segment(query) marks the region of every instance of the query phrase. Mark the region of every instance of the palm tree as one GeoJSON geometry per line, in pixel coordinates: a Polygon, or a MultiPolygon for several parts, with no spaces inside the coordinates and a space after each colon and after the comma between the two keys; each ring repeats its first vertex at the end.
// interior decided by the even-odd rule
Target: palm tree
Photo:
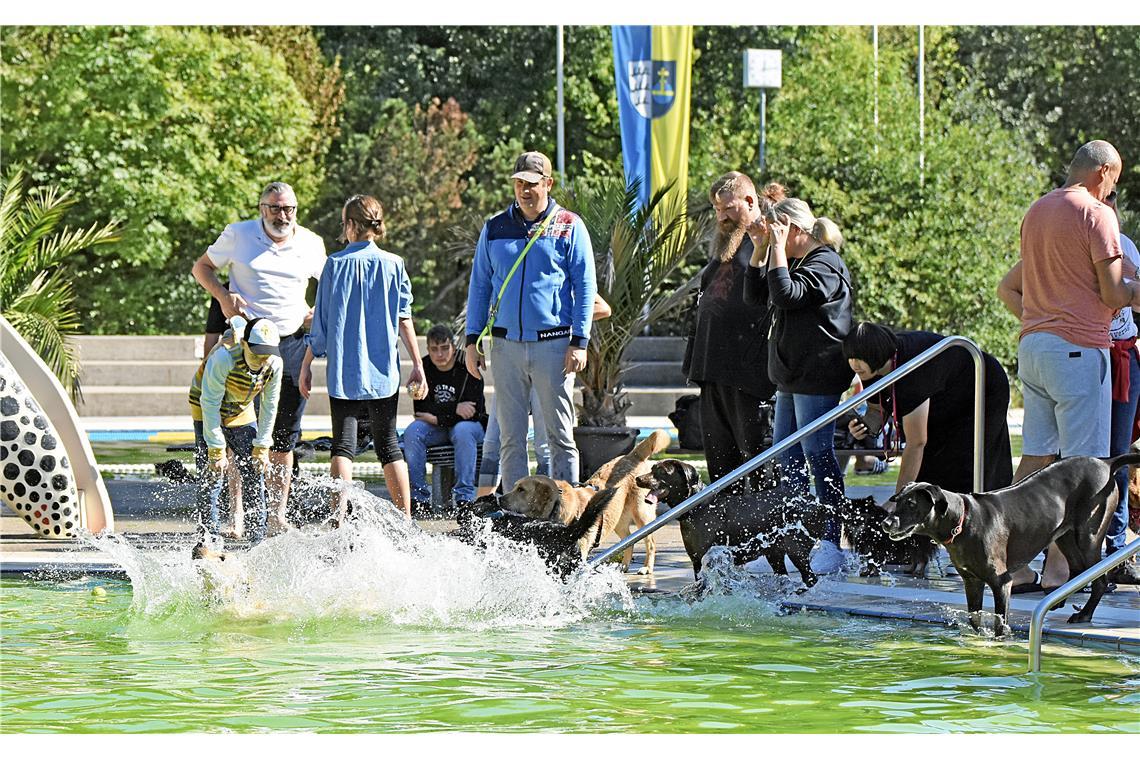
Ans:
{"type": "Polygon", "coordinates": [[[64,261],[78,251],[117,240],[118,221],[76,230],[60,226],[65,213],[76,202],[71,193],[52,186],[36,187],[26,191],[23,169],[15,168],[0,183],[0,314],[23,336],[76,399],[81,398],[78,358],[74,346],[68,339],[80,325],[79,318],[74,308],[74,291],[64,261]]]}
{"type": "Polygon", "coordinates": [[[579,411],[579,424],[585,427],[624,427],[631,403],[625,394],[623,378],[630,366],[624,355],[635,337],[677,306],[688,296],[694,281],[675,289],[665,287],[673,273],[708,236],[712,218],[706,213],[692,216],[670,204],[667,195],[672,185],[657,190],[646,205],[641,205],[637,180],[625,186],[615,179],[567,199],[567,206],[579,214],[590,233],[595,255],[598,292],[612,307],[612,316],[593,324],[585,369],[577,375],[582,387],[582,405],[579,411]]]}

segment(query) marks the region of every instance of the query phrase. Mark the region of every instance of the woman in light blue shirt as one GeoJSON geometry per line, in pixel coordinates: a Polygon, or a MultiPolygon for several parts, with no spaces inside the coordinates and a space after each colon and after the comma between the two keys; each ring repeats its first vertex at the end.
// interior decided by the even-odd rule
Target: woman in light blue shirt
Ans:
{"type": "MultiPolygon", "coordinates": [[[[348,246],[328,257],[317,288],[311,332],[307,338],[308,348],[301,372],[301,393],[307,398],[312,389],[312,358],[327,356],[327,381],[332,421],[331,477],[350,481],[357,440],[358,419],[366,413],[370,418],[376,453],[382,464],[387,488],[395,505],[410,517],[410,490],[407,467],[397,439],[396,422],[400,378],[397,337],[401,338],[413,364],[407,388],[414,398],[427,390],[411,314],[411,285],[401,258],[376,246],[385,233],[381,203],[371,196],[355,195],[346,202],[342,211],[342,235],[348,246]]],[[[334,508],[333,523],[340,523],[347,503],[344,491],[334,508]]]]}

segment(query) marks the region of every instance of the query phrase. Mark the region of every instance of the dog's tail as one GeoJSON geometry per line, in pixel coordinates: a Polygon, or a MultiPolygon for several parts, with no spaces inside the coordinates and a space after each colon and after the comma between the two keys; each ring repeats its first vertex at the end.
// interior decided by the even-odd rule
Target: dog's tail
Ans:
{"type": "Polygon", "coordinates": [[[1103,503],[1111,494],[1116,486],[1115,473],[1121,469],[1127,466],[1140,463],[1140,452],[1130,452],[1128,453],[1104,460],[1109,466],[1109,472],[1106,484],[1102,488],[1094,497],[1093,504],[1096,505],[1103,503]]]}
{"type": "Polygon", "coordinates": [[[1107,498],[1116,487],[1115,476],[1116,472],[1125,467],[1134,464],[1140,463],[1140,452],[1131,452],[1112,458],[1104,460],[1109,466],[1109,472],[1106,485],[1094,496],[1094,503],[1099,503],[1107,498]]]}
{"type": "MultiPolygon", "coordinates": [[[[575,543],[579,541],[598,525],[604,512],[616,494],[618,489],[608,488],[599,491],[591,498],[580,517],[568,526],[571,541],[575,543]]],[[[594,543],[595,547],[601,538],[600,528],[594,543]]]]}
{"type": "Polygon", "coordinates": [[[1110,467],[1110,476],[1115,475],[1116,472],[1126,466],[1134,464],[1140,464],[1140,452],[1133,451],[1125,454],[1114,457],[1110,459],[1106,460],[1110,467]]]}
{"type": "Polygon", "coordinates": [[[649,460],[652,456],[668,448],[672,440],[670,435],[662,429],[656,429],[648,436],[637,444],[630,452],[622,457],[613,467],[607,476],[604,483],[595,483],[600,487],[607,488],[615,485],[628,476],[642,463],[649,460]]]}

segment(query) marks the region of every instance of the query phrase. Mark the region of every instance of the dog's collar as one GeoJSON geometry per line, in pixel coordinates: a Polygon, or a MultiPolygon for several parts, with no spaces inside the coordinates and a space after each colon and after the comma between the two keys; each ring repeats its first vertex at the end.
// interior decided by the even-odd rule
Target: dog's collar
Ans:
{"type": "Polygon", "coordinates": [[[961,534],[968,507],[967,503],[963,500],[962,507],[962,514],[957,525],[950,533],[949,538],[942,543],[948,546],[953,543],[956,537],[961,534]]]}
{"type": "Polygon", "coordinates": [[[584,483],[580,485],[580,487],[589,488],[595,492],[597,492],[601,489],[597,485],[589,483],[584,483]]]}

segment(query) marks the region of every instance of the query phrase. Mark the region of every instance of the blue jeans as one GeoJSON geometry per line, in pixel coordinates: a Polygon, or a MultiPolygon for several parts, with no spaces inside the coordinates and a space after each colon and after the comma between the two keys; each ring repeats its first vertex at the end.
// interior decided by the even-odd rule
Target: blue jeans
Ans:
{"type": "MultiPolygon", "coordinates": [[[[1129,353],[1129,396],[1127,401],[1112,401],[1110,450],[1110,456],[1116,456],[1127,453],[1132,442],[1132,430],[1138,402],[1140,398],[1140,364],[1136,348],[1129,353]]],[[[1126,532],[1128,517],[1128,468],[1121,468],[1115,476],[1120,496],[1118,507],[1110,519],[1106,535],[1106,552],[1112,552],[1123,548],[1126,543],[1126,532]]]]}
{"type": "Polygon", "coordinates": [[[407,461],[412,499],[422,502],[431,502],[431,491],[426,481],[426,451],[428,447],[450,443],[455,451],[455,482],[453,494],[456,501],[473,501],[475,497],[475,471],[479,445],[485,436],[480,422],[469,420],[461,421],[449,428],[438,426],[416,419],[404,431],[404,456],[407,461]]]}
{"type": "MultiPolygon", "coordinates": [[[[483,454],[479,470],[478,486],[495,488],[499,484],[500,468],[500,434],[496,411],[495,399],[493,395],[488,408],[489,418],[483,442],[483,454]]],[[[533,441],[536,460],[536,474],[551,477],[550,449],[540,405],[532,388],[530,413],[533,425],[533,441]]]]}
{"type": "MultiPolygon", "coordinates": [[[[834,453],[834,423],[830,423],[780,454],[781,473],[793,490],[807,493],[809,489],[807,467],[809,463],[815,483],[815,493],[820,502],[833,508],[836,512],[844,507],[846,501],[844,480],[834,453]]],[[[773,441],[778,442],[789,437],[797,430],[839,405],[841,395],[814,395],[777,392],[776,397],[773,441]]],[[[841,523],[834,518],[828,518],[823,539],[839,544],[841,523]]]]}
{"type": "Polygon", "coordinates": [[[570,338],[529,342],[514,341],[499,337],[494,340],[490,353],[495,382],[496,414],[500,430],[500,455],[503,489],[508,492],[518,480],[529,475],[526,447],[529,424],[530,396],[533,389],[543,417],[550,446],[552,477],[577,484],[579,476],[578,452],[573,436],[575,413],[573,401],[575,374],[564,374],[565,356],[570,338]]]}
{"type": "MultiPolygon", "coordinates": [[[[250,539],[256,543],[265,538],[267,518],[266,497],[263,478],[252,458],[252,443],[257,434],[257,426],[250,424],[232,428],[222,426],[223,437],[233,456],[232,463],[237,466],[242,486],[242,503],[247,522],[251,526],[250,539]]],[[[199,475],[199,488],[196,498],[196,517],[213,533],[219,532],[219,500],[225,479],[222,475],[209,468],[206,442],[204,438],[204,427],[202,421],[194,421],[195,447],[195,460],[199,475]]]]}

